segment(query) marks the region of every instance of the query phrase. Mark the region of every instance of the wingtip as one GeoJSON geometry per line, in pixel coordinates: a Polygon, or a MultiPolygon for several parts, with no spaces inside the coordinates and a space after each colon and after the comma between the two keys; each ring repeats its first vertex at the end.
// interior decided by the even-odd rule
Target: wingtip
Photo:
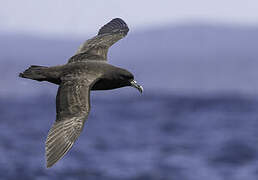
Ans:
{"type": "Polygon", "coordinates": [[[46,168],[51,168],[54,164],[53,163],[51,164],[48,157],[47,152],[47,147],[46,145],[45,152],[45,158],[46,168]]]}
{"type": "Polygon", "coordinates": [[[51,168],[53,166],[47,163],[46,164],[46,168],[51,168]]]}
{"type": "Polygon", "coordinates": [[[58,162],[56,161],[57,162],[52,162],[52,164],[49,160],[48,162],[48,159],[46,159],[46,168],[50,168],[56,163],[58,162]]]}
{"type": "Polygon", "coordinates": [[[69,144],[65,144],[65,146],[61,146],[60,149],[54,152],[49,151],[51,152],[50,153],[46,155],[46,166],[47,168],[51,168],[54,165],[65,156],[66,153],[72,148],[73,144],[74,143],[67,143],[69,144]]]}
{"type": "Polygon", "coordinates": [[[19,75],[18,76],[22,78],[24,77],[24,74],[23,73],[19,73],[19,75]]]}
{"type": "Polygon", "coordinates": [[[56,164],[58,161],[62,159],[65,155],[72,147],[76,139],[78,138],[79,134],[75,133],[75,136],[74,134],[70,134],[68,133],[72,131],[65,131],[64,126],[65,126],[73,130],[73,125],[72,127],[73,119],[69,119],[65,121],[63,121],[55,122],[48,134],[45,145],[45,147],[46,167],[49,168],[56,164]]]}
{"type": "Polygon", "coordinates": [[[98,35],[109,33],[113,33],[120,32],[124,33],[126,35],[129,31],[129,29],[127,25],[124,20],[123,20],[120,18],[115,18],[113,19],[109,22],[100,28],[99,33],[98,31],[98,35]]]}
{"type": "Polygon", "coordinates": [[[52,161],[54,160],[50,158],[49,155],[48,153],[47,155],[47,149],[46,152],[45,156],[46,160],[46,168],[50,168],[60,160],[61,158],[55,161],[52,161]]]}
{"type": "Polygon", "coordinates": [[[109,22],[113,22],[116,21],[121,23],[122,24],[126,25],[125,21],[121,18],[117,17],[118,18],[114,18],[109,22]]]}
{"type": "MultiPolygon", "coordinates": [[[[50,168],[54,165],[53,161],[52,163],[50,162],[48,157],[46,153],[45,155],[46,163],[46,168],[50,168]]],[[[46,152],[47,152],[47,151],[46,150],[46,152]]]]}

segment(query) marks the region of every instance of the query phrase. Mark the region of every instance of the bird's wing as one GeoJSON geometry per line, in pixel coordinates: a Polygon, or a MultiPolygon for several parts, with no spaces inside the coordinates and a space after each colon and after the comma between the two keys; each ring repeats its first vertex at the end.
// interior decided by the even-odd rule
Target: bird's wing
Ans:
{"type": "Polygon", "coordinates": [[[88,40],[81,45],[74,56],[69,59],[68,63],[81,61],[84,60],[91,60],[89,59],[96,60],[107,60],[107,56],[108,48],[110,47],[119,40],[126,36],[129,30],[128,26],[127,25],[123,20],[119,18],[115,18],[106,24],[102,27],[100,29],[97,35],[94,37],[88,40]]]}
{"type": "Polygon", "coordinates": [[[49,132],[46,142],[46,153],[47,167],[51,167],[53,165],[67,153],[74,143],[80,134],[83,129],[84,123],[89,113],[90,109],[90,91],[91,87],[97,79],[96,76],[90,75],[88,73],[86,77],[81,75],[79,76],[73,75],[65,76],[62,81],[59,87],[56,99],[56,109],[57,113],[56,120],[49,132]]]}

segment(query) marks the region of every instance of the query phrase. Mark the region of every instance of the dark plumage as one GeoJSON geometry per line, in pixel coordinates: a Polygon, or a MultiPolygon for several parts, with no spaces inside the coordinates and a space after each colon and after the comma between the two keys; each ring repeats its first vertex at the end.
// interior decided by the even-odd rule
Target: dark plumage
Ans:
{"type": "Polygon", "coordinates": [[[127,35],[129,29],[125,22],[120,17],[112,20],[101,28],[98,33],[98,35],[88,40],[82,44],[74,56],[69,59],[68,63],[64,65],[51,67],[37,66],[33,65],[18,76],[25,78],[41,81],[46,81],[57,84],[59,86],[56,98],[56,121],[50,130],[46,142],[46,151],[47,167],[51,167],[53,165],[67,153],[82,131],[90,110],[90,90],[105,90],[118,88],[128,86],[136,87],[141,93],[143,90],[142,86],[138,85],[134,79],[134,76],[127,70],[113,66],[107,63],[107,53],[110,46],[127,35]]]}

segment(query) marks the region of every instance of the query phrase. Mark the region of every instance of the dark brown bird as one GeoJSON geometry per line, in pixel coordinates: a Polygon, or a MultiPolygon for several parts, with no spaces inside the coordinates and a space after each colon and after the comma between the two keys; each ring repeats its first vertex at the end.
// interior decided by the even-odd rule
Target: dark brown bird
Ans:
{"type": "Polygon", "coordinates": [[[51,167],[67,153],[79,136],[82,131],[90,110],[90,90],[106,90],[129,86],[135,87],[142,93],[143,89],[134,79],[133,74],[126,70],[118,67],[113,66],[107,63],[107,56],[108,48],[127,35],[129,29],[126,23],[121,18],[117,18],[112,20],[101,28],[96,36],[88,40],[82,44],[74,56],[69,59],[68,63],[64,65],[51,67],[37,66],[32,65],[32,66],[19,75],[21,77],[41,81],[47,81],[59,85],[59,86],[56,98],[56,120],[49,132],[46,142],[46,155],[47,167],[51,167]]]}

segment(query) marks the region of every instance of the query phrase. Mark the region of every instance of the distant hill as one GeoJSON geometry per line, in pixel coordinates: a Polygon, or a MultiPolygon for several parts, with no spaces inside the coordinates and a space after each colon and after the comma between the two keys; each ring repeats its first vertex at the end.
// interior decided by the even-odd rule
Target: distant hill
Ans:
{"type": "MultiPolygon", "coordinates": [[[[146,91],[168,92],[179,93],[233,93],[256,94],[258,91],[258,53],[257,49],[258,45],[258,28],[203,25],[183,25],[181,26],[169,26],[158,29],[152,29],[142,32],[130,32],[127,37],[113,46],[109,52],[109,62],[115,65],[124,67],[132,71],[140,82],[144,85],[146,91]]],[[[89,37],[84,37],[80,40],[69,37],[66,39],[56,39],[18,34],[1,34],[0,35],[0,46],[1,50],[0,57],[1,82],[0,95],[31,94],[48,91],[55,93],[55,86],[46,84],[42,86],[38,83],[27,80],[22,80],[17,77],[18,73],[22,71],[31,64],[50,65],[63,64],[76,50],[81,43],[89,37]]]]}

